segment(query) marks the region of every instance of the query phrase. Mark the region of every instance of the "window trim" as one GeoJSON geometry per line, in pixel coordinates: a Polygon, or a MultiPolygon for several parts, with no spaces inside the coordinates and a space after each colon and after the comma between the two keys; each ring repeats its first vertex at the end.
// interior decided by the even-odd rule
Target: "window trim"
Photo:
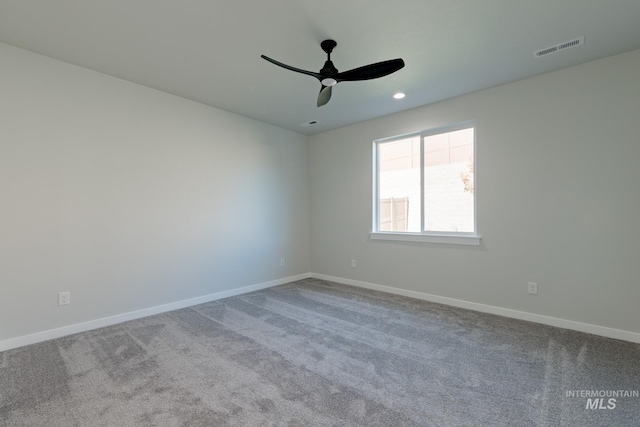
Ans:
{"type": "MultiPolygon", "coordinates": [[[[467,245],[476,246],[480,245],[481,237],[478,231],[477,199],[476,146],[478,129],[476,120],[469,120],[448,125],[440,126],[416,132],[373,140],[373,150],[372,163],[373,171],[372,230],[369,234],[371,240],[445,244],[467,245]],[[379,149],[380,144],[415,137],[421,137],[421,147],[423,147],[423,138],[434,135],[465,129],[474,127],[473,154],[474,180],[474,232],[450,232],[424,231],[424,193],[421,197],[421,232],[410,232],[382,231],[378,230],[379,220],[379,182],[380,178],[378,169],[379,149]]],[[[421,191],[424,191],[424,149],[420,149],[420,181],[421,191]]]]}
{"type": "Polygon", "coordinates": [[[370,240],[395,241],[406,242],[427,243],[450,244],[474,246],[479,246],[481,241],[481,236],[473,233],[463,233],[453,234],[447,233],[437,234],[434,232],[413,233],[397,232],[373,231],[369,233],[370,240]]]}

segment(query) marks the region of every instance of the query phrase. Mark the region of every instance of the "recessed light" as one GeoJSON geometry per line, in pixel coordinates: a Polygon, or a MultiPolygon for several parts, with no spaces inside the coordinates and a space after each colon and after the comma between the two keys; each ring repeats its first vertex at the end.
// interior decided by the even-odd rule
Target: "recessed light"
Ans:
{"type": "Polygon", "coordinates": [[[405,93],[399,92],[397,94],[396,92],[393,96],[394,99],[402,99],[406,96],[405,93]]]}

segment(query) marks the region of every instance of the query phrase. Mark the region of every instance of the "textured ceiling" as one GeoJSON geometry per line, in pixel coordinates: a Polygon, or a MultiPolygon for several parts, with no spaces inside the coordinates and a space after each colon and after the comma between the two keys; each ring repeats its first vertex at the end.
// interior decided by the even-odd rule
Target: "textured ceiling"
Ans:
{"type": "Polygon", "coordinates": [[[544,0],[526,1],[502,0],[322,0],[232,0],[0,0],[0,41],[18,47],[302,133],[316,133],[577,64],[640,48],[640,0],[544,0]],[[328,37],[339,42],[331,58],[340,71],[401,56],[407,66],[396,73],[377,80],[339,83],[334,89],[332,101],[318,109],[315,104],[320,85],[314,78],[282,69],[259,58],[261,53],[298,68],[319,71],[326,58],[318,44],[328,37]],[[534,58],[533,51],[584,36],[586,44],[541,58],[534,58]],[[402,101],[391,98],[397,90],[408,94],[402,101]],[[304,128],[301,124],[314,120],[319,123],[304,128]]]}

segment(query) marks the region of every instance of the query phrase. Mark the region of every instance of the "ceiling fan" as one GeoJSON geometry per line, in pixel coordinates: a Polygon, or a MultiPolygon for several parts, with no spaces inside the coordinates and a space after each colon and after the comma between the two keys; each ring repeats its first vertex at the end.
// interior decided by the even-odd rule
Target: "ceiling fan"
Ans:
{"type": "Polygon", "coordinates": [[[367,80],[382,77],[397,71],[404,67],[405,63],[401,58],[371,64],[343,72],[339,72],[333,64],[331,60],[331,54],[333,50],[337,45],[336,41],[329,39],[321,42],[321,47],[327,54],[327,60],[322,69],[318,72],[314,72],[301,69],[287,65],[261,54],[261,58],[281,67],[300,73],[309,75],[318,79],[321,83],[321,89],[317,99],[317,107],[327,104],[331,97],[332,91],[332,87],[339,82],[367,80]]]}

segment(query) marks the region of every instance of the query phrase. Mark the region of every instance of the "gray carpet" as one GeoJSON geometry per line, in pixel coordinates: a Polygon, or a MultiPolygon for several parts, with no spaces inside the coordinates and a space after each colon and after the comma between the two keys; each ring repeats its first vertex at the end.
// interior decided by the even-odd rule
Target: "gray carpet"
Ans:
{"type": "Polygon", "coordinates": [[[587,409],[588,396],[567,396],[567,390],[611,391],[640,389],[640,345],[540,325],[312,279],[305,280],[0,353],[0,426],[27,426],[185,426],[525,426],[640,426],[640,397],[617,397],[612,409],[587,409]]]}

